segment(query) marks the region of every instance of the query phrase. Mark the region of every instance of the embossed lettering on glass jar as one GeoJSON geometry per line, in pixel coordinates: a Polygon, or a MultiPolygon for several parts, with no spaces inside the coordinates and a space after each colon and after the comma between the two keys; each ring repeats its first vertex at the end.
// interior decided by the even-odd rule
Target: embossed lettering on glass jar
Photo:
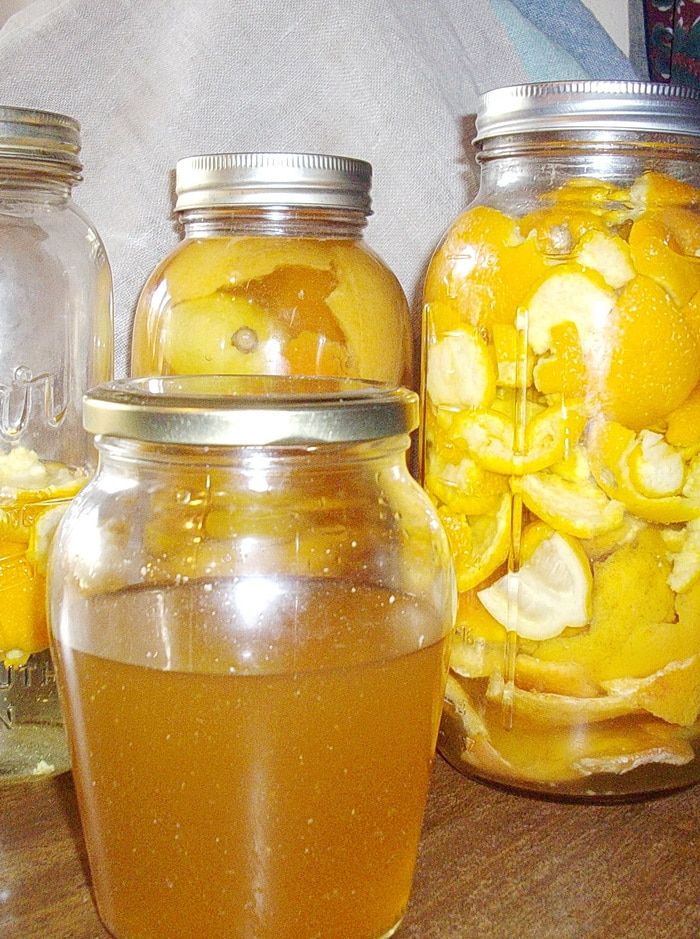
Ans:
{"type": "Polygon", "coordinates": [[[184,227],[184,241],[152,272],[140,296],[133,332],[131,374],[276,374],[333,375],[412,385],[412,346],[408,306],[398,280],[362,238],[370,208],[371,165],[364,161],[330,155],[307,153],[235,153],[194,156],[179,160],[176,171],[176,211],[184,227]]]}
{"type": "Polygon", "coordinates": [[[483,181],[476,201],[455,221],[432,259],[425,284],[425,415],[424,480],[450,536],[456,565],[460,602],[440,745],[448,760],[465,772],[520,788],[569,796],[618,798],[671,789],[697,781],[700,695],[700,104],[696,94],[674,87],[604,81],[518,86],[487,93],[476,118],[483,181]]]}
{"type": "Polygon", "coordinates": [[[0,782],[68,769],[68,756],[49,651],[44,607],[47,552],[54,528],[70,499],[86,482],[91,455],[90,442],[81,425],[81,395],[88,387],[112,377],[111,275],[103,247],[94,229],[72,202],[71,189],[81,177],[79,125],[69,116],[0,106],[0,356],[0,782]]]}
{"type": "Polygon", "coordinates": [[[87,396],[85,414],[100,451],[99,471],[68,509],[52,555],[50,620],[73,754],[73,767],[99,911],[113,936],[170,939],[175,936],[287,939],[321,935],[376,939],[394,934],[408,899],[441,708],[455,600],[449,547],[433,506],[404,466],[408,435],[418,418],[415,393],[349,380],[261,376],[219,377],[187,376],[116,382],[87,396]]]}

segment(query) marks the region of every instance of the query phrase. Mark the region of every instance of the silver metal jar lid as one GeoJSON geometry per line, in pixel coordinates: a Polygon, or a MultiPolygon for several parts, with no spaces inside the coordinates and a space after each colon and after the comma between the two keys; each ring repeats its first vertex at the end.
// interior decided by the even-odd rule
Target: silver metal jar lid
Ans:
{"type": "Polygon", "coordinates": [[[177,376],[118,380],[93,388],[83,398],[83,425],[92,434],[163,444],[202,446],[316,446],[320,444],[360,442],[409,433],[418,424],[418,396],[408,389],[352,379],[254,375],[177,376]]]}
{"type": "Polygon", "coordinates": [[[81,145],[79,122],[67,115],[45,111],[7,106],[0,106],[0,159],[13,159],[56,164],[64,167],[78,174],[82,168],[79,156],[81,145]]]}
{"type": "Polygon", "coordinates": [[[498,136],[531,132],[576,130],[656,132],[700,137],[700,92],[679,86],[657,83],[591,80],[535,83],[499,88],[485,93],[480,98],[476,119],[476,143],[498,136]]]}
{"type": "Polygon", "coordinates": [[[207,154],[182,158],[176,164],[176,211],[211,207],[283,205],[307,207],[325,207],[359,211],[367,215],[371,214],[370,192],[373,168],[365,161],[339,156],[310,153],[259,153],[207,154]]]}

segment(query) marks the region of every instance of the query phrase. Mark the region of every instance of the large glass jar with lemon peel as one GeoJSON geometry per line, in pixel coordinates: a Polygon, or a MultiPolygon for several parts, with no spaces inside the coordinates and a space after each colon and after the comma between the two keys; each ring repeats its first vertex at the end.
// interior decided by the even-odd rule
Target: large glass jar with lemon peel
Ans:
{"type": "Polygon", "coordinates": [[[177,214],[184,227],[184,241],[153,271],[141,293],[133,330],[131,369],[133,376],[179,374],[290,374],[353,377],[412,385],[412,342],[407,303],[396,277],[362,240],[370,208],[371,165],[363,161],[327,155],[295,153],[231,153],[190,157],[179,161],[176,168],[177,214]]]}
{"type": "Polygon", "coordinates": [[[70,766],[49,646],[45,607],[47,558],[54,530],[71,499],[87,481],[93,451],[81,424],[81,393],[112,375],[111,277],[103,246],[94,229],[72,202],[71,189],[81,177],[79,125],[69,116],[0,106],[0,392],[0,783],[64,771],[70,766]]]}
{"type": "Polygon", "coordinates": [[[610,82],[578,82],[522,86],[489,92],[482,98],[476,127],[483,182],[476,200],[453,224],[433,256],[425,281],[423,479],[449,535],[457,571],[459,607],[440,741],[443,754],[463,772],[512,787],[570,797],[615,799],[678,788],[700,779],[700,99],[683,88],[610,82]]]}

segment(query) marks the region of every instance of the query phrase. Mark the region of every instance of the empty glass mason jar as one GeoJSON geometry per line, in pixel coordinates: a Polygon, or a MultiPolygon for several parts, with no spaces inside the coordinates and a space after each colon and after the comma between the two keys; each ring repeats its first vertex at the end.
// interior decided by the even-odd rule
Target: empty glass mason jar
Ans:
{"type": "Polygon", "coordinates": [[[232,153],[195,156],[177,161],[175,210],[184,228],[184,240],[153,272],[143,288],[137,309],[133,333],[131,371],[134,376],[169,374],[240,374],[255,373],[341,376],[412,385],[412,342],[407,302],[397,279],[362,239],[370,208],[371,165],[363,161],[330,155],[297,153],[232,153]]]}
{"type": "Polygon", "coordinates": [[[112,358],[111,277],[103,246],[93,227],[71,201],[72,187],[81,177],[79,125],[69,116],[0,106],[0,387],[0,782],[68,769],[68,755],[50,656],[45,613],[45,581],[47,553],[52,533],[68,502],[86,481],[91,457],[91,443],[81,424],[81,396],[88,387],[111,378],[112,358]]]}
{"type": "Polygon", "coordinates": [[[448,759],[463,771],[523,789],[571,796],[617,798],[681,787],[699,779],[700,680],[700,100],[685,89],[635,83],[579,82],[520,86],[487,93],[476,118],[482,177],[478,199],[454,223],[432,259],[425,286],[425,484],[451,537],[460,599],[440,747],[448,759]]]}
{"type": "Polygon", "coordinates": [[[95,434],[100,456],[97,474],[73,502],[57,534],[50,575],[52,636],[73,758],[73,769],[99,913],[113,936],[167,939],[177,935],[265,939],[321,935],[376,939],[393,934],[407,904],[440,715],[455,597],[449,546],[432,505],[404,466],[408,435],[417,420],[417,395],[405,390],[335,379],[186,376],[112,383],[89,393],[85,405],[85,426],[95,434]]]}

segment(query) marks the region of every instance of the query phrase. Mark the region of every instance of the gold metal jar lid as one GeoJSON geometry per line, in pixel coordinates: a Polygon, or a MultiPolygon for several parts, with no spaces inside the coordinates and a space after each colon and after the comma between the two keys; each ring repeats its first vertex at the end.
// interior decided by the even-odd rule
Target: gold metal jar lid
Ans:
{"type": "Polygon", "coordinates": [[[176,211],[217,207],[248,206],[284,206],[334,208],[361,212],[365,215],[371,214],[370,193],[373,167],[367,161],[341,156],[312,153],[270,152],[203,154],[180,159],[176,166],[176,211]]]}
{"type": "Polygon", "coordinates": [[[117,380],[94,388],[83,398],[83,422],[85,429],[93,434],[163,444],[202,446],[316,446],[320,444],[361,442],[409,433],[418,425],[418,395],[408,389],[352,379],[254,375],[216,376],[175,376],[117,380]]]}
{"type": "Polygon", "coordinates": [[[62,168],[78,178],[82,167],[79,156],[81,146],[80,125],[74,118],[63,114],[39,110],[0,105],[0,160],[13,160],[37,162],[62,168]]]}

